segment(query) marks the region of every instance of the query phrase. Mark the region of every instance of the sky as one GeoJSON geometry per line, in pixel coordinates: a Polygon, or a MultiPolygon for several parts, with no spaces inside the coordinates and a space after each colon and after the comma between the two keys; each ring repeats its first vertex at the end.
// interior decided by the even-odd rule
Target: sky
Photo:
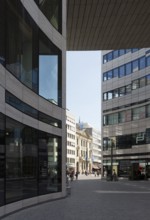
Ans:
{"type": "Polygon", "coordinates": [[[101,52],[99,51],[87,51],[85,52],[80,51],[76,52],[67,52],[67,109],[75,116],[76,120],[78,123],[80,118],[80,122],[85,122],[89,124],[94,128],[101,130],[101,52]]]}

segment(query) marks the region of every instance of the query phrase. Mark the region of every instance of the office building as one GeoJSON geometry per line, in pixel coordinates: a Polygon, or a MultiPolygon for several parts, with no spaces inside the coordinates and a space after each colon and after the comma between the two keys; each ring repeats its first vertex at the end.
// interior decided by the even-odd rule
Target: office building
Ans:
{"type": "Polygon", "coordinates": [[[111,169],[115,169],[119,176],[128,176],[131,178],[136,179],[137,172],[140,171],[143,176],[147,173],[147,175],[150,175],[150,134],[150,58],[150,52],[149,48],[139,49],[136,48],[132,49],[124,49],[109,51],[103,51],[102,62],[102,87],[103,99],[102,103],[103,125],[103,164],[104,170],[106,169],[111,172],[111,169]]]}
{"type": "Polygon", "coordinates": [[[67,109],[66,114],[66,118],[67,134],[67,151],[66,155],[67,155],[66,161],[67,169],[69,172],[74,171],[75,173],[76,169],[76,125],[75,118],[67,109]]]}

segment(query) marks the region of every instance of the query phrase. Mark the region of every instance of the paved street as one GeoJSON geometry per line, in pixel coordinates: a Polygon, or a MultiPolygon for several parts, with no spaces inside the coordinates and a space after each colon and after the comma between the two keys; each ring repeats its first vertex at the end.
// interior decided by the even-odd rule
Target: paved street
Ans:
{"type": "Polygon", "coordinates": [[[71,195],[64,199],[58,200],[51,202],[46,203],[23,210],[16,213],[3,219],[6,220],[142,220],[150,220],[150,181],[137,181],[119,180],[118,182],[114,182],[102,180],[98,177],[90,176],[80,175],[78,180],[74,180],[71,184],[71,195]]]}

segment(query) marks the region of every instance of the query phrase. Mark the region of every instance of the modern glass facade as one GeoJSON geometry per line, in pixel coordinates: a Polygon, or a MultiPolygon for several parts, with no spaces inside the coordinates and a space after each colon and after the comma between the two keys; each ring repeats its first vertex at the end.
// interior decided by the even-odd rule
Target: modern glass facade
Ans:
{"type": "Polygon", "coordinates": [[[144,178],[150,175],[150,152],[149,148],[150,144],[149,140],[150,120],[149,114],[150,104],[149,84],[150,72],[150,56],[149,49],[129,49],[121,52],[111,51],[103,51],[103,63],[102,70],[103,68],[102,84],[103,102],[102,106],[103,116],[103,166],[109,173],[113,169],[115,169],[119,176],[126,175],[133,179],[144,178]],[[135,176],[140,169],[141,176],[135,176]]]}
{"type": "Polygon", "coordinates": [[[65,37],[61,35],[63,28],[62,24],[65,14],[62,20],[62,1],[32,1],[32,8],[29,1],[15,0],[2,0],[0,10],[0,27],[1,31],[0,38],[0,92],[1,96],[0,101],[0,217],[13,211],[19,208],[23,208],[31,204],[36,204],[47,200],[64,197],[66,194],[66,189],[64,186],[65,178],[63,166],[65,159],[65,139],[66,135],[65,124],[65,113],[66,105],[65,95],[61,96],[65,90],[65,59],[62,61],[62,54],[66,52],[65,45],[66,41],[65,37]],[[12,209],[7,209],[7,205],[16,202],[19,204],[18,208],[14,205],[12,209]],[[40,18],[33,15],[40,13],[40,18]],[[43,26],[45,19],[47,19],[47,24],[43,26]],[[3,210],[2,206],[6,207],[3,210]]]}

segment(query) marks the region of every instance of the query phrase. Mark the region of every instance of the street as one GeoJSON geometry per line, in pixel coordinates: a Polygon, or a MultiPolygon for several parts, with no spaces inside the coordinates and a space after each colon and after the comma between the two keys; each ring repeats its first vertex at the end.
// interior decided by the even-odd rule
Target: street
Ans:
{"type": "Polygon", "coordinates": [[[135,220],[150,220],[150,210],[149,206],[150,202],[150,181],[131,181],[122,179],[116,182],[111,181],[101,180],[100,177],[96,177],[93,175],[86,176],[84,175],[79,175],[79,179],[71,182],[71,195],[64,199],[49,202],[22,210],[13,214],[2,219],[7,220],[67,220],[135,220]]]}

